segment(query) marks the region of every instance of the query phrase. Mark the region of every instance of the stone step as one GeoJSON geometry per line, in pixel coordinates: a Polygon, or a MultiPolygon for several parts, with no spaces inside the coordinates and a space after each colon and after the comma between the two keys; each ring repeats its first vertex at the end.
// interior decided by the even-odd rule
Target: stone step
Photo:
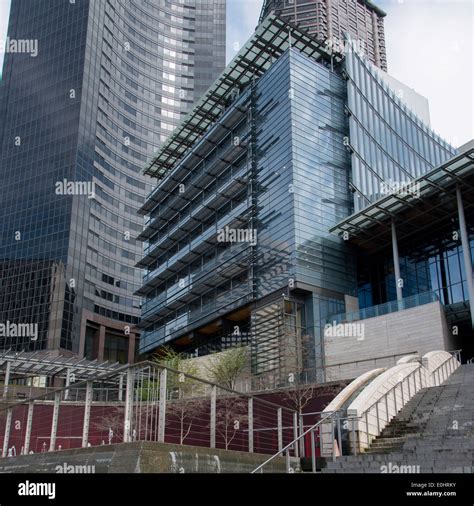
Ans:
{"type": "Polygon", "coordinates": [[[381,473],[388,466],[413,466],[421,472],[431,473],[435,472],[446,473],[456,472],[463,473],[474,473],[474,390],[472,386],[474,382],[474,366],[460,366],[445,384],[420,390],[390,422],[372,442],[371,446],[360,455],[339,457],[335,462],[329,461],[323,472],[332,472],[381,473]]]}

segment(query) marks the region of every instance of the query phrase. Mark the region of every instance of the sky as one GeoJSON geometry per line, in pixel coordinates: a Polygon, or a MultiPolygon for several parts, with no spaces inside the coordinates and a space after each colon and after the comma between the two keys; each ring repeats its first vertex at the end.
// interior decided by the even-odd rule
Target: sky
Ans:
{"type": "MultiPolygon", "coordinates": [[[[453,145],[458,146],[474,138],[474,107],[473,100],[474,78],[473,52],[474,40],[474,0],[377,0],[375,1],[387,14],[385,20],[388,72],[396,78],[417,91],[429,100],[432,128],[453,145]]],[[[263,0],[227,0],[227,61],[228,63],[252,34],[257,24],[263,0]]],[[[0,0],[0,38],[5,40],[10,0],[0,0]]],[[[0,53],[0,66],[3,58],[0,53]]]]}

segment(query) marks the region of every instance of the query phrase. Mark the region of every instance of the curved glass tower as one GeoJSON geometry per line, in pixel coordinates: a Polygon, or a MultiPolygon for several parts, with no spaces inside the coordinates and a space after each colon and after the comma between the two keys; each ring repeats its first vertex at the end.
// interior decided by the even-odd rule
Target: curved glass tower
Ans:
{"type": "Polygon", "coordinates": [[[37,40],[37,55],[6,53],[0,99],[3,122],[0,132],[2,151],[1,170],[4,176],[0,201],[6,217],[1,224],[0,260],[3,274],[0,296],[0,320],[16,324],[25,323],[38,324],[37,336],[0,336],[0,348],[66,350],[93,358],[124,361],[133,360],[136,334],[134,329],[140,314],[139,297],[132,295],[141,285],[141,272],[135,266],[142,253],[141,244],[135,239],[144,226],[136,212],[152,189],[151,179],[142,174],[143,167],[199,97],[222,70],[225,63],[225,0],[77,0],[72,3],[55,0],[39,3],[32,0],[13,0],[8,32],[10,39],[37,40]]]}

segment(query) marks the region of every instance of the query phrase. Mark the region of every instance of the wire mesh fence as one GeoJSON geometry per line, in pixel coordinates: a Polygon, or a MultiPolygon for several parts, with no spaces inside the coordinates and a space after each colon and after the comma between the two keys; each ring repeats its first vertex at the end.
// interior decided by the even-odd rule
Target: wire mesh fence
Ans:
{"type": "Polygon", "coordinates": [[[188,445],[267,454],[273,454],[294,439],[298,429],[297,415],[290,409],[246,393],[239,392],[153,362],[144,362],[124,367],[105,376],[72,384],[29,399],[15,400],[4,399],[0,411],[0,436],[2,443],[2,457],[126,442],[143,441],[188,445]]]}

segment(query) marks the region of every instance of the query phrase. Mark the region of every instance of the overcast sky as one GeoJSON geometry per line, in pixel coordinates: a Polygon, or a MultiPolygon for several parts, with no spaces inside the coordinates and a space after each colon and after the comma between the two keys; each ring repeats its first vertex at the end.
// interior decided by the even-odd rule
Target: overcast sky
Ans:
{"type": "MultiPolygon", "coordinates": [[[[474,137],[473,75],[474,15],[474,0],[376,0],[377,4],[386,11],[385,26],[387,49],[388,72],[429,99],[432,127],[447,140],[458,146],[474,137]]],[[[231,59],[252,34],[257,24],[263,0],[227,0],[227,62],[231,59]]],[[[10,0],[0,0],[0,38],[5,39],[10,0]]],[[[0,62],[4,58],[0,53],[0,62]]]]}

